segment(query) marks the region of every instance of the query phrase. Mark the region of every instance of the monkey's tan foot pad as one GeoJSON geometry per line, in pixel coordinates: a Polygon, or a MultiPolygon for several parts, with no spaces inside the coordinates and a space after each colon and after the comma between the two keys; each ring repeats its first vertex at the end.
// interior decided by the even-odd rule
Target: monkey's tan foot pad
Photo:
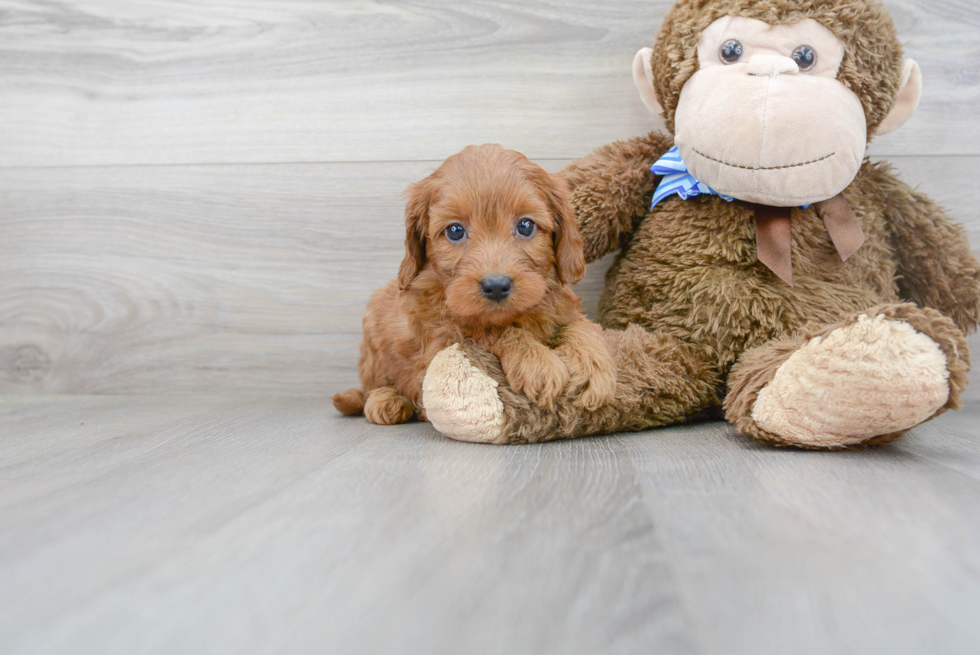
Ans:
{"type": "Polygon", "coordinates": [[[423,381],[422,403],[428,421],[441,433],[456,440],[483,443],[506,443],[504,407],[497,392],[498,383],[486,374],[472,365],[457,343],[440,351],[432,360],[423,381]]]}
{"type": "Polygon", "coordinates": [[[883,316],[862,316],[858,321],[811,340],[781,365],[770,383],[760,391],[752,411],[752,418],[759,427],[782,438],[785,442],[813,448],[839,448],[857,445],[879,436],[900,433],[929,419],[945,405],[949,396],[949,375],[946,358],[937,343],[904,321],[889,320],[883,316]]]}

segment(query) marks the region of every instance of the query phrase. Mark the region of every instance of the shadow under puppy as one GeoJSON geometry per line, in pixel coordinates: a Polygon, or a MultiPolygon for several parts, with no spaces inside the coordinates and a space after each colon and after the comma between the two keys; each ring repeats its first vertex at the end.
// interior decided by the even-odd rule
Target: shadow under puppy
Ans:
{"type": "Polygon", "coordinates": [[[616,366],[600,328],[585,317],[578,298],[570,287],[584,276],[585,265],[582,242],[564,181],[546,172],[519,153],[496,145],[470,146],[445,161],[433,174],[408,188],[406,212],[406,253],[397,278],[375,293],[369,301],[363,327],[359,371],[362,387],[334,395],[334,406],[345,415],[363,414],[373,423],[394,424],[425,416],[421,404],[423,379],[434,356],[452,343],[472,342],[495,354],[511,387],[542,408],[550,408],[561,393],[570,389],[578,406],[591,411],[611,401],[616,390],[616,366]]]}

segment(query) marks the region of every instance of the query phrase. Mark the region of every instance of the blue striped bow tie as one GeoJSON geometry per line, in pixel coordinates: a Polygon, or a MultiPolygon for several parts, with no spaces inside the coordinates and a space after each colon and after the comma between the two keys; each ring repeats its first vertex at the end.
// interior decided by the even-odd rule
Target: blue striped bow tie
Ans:
{"type": "MultiPolygon", "coordinates": [[[[681,158],[678,147],[674,146],[664,155],[650,167],[652,174],[664,177],[656,190],[652,199],[651,210],[662,200],[671,195],[677,194],[684,200],[701,195],[716,195],[728,202],[732,202],[736,199],[717,192],[698,180],[688,172],[688,168],[681,158]]],[[[809,204],[801,206],[802,210],[808,208],[809,204]]]]}
{"type": "MultiPolygon", "coordinates": [[[[754,211],[756,218],[757,252],[759,260],[789,285],[793,286],[791,251],[792,247],[790,209],[764,206],[756,203],[745,203],[754,211]]],[[[675,194],[684,200],[701,195],[715,195],[729,202],[736,200],[717,192],[695,178],[681,159],[678,148],[674,146],[650,167],[652,174],[663,177],[653,196],[651,210],[663,199],[675,194]]],[[[842,193],[832,198],[815,204],[842,261],[846,261],[864,242],[865,238],[859,221],[842,193]]],[[[806,209],[811,205],[804,205],[801,209],[806,209]]]]}
{"type": "Polygon", "coordinates": [[[651,172],[655,175],[664,177],[654,193],[651,209],[663,199],[675,193],[685,200],[700,195],[717,195],[730,203],[734,198],[720,194],[698,180],[688,172],[688,168],[680,157],[678,146],[674,146],[662,157],[650,167],[651,172]]]}

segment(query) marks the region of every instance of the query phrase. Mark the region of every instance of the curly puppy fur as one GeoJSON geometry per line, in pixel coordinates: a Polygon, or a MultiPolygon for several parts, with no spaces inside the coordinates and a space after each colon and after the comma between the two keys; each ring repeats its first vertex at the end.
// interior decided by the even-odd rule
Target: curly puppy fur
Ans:
{"type": "Polygon", "coordinates": [[[590,410],[610,401],[615,390],[615,364],[598,327],[587,320],[570,285],[581,280],[585,267],[581,240],[564,181],[539,168],[519,153],[495,145],[471,146],[449,159],[432,175],[409,188],[406,210],[406,253],[398,277],[372,296],[363,323],[364,332],[359,369],[363,389],[352,389],[333,398],[336,409],[349,416],[363,412],[369,421],[381,424],[401,423],[425,414],[420,406],[424,374],[435,354],[450,344],[470,340],[498,356],[508,383],[537,407],[553,409],[556,397],[570,394],[576,407],[590,410]],[[486,282],[490,278],[507,278],[509,286],[503,297],[494,297],[486,282]],[[519,233],[516,224],[529,218],[536,227],[531,235],[519,233]],[[453,241],[447,231],[452,226],[466,235],[453,241]]]}

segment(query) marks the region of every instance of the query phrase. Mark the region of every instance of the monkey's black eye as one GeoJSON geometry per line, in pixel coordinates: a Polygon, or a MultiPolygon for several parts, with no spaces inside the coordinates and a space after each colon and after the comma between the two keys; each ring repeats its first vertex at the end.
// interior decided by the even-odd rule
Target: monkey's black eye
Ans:
{"type": "Polygon", "coordinates": [[[445,233],[447,239],[453,242],[458,242],[462,240],[466,237],[466,230],[460,223],[453,223],[446,228],[445,233]]]}
{"type": "Polygon", "coordinates": [[[533,236],[536,232],[536,225],[530,218],[523,218],[518,221],[515,229],[516,233],[522,237],[529,238],[533,236]]]}
{"type": "Polygon", "coordinates": [[[723,62],[730,64],[737,62],[742,57],[743,51],[743,46],[739,41],[732,39],[725,42],[722,46],[720,52],[720,56],[723,62]]]}
{"type": "Polygon", "coordinates": [[[813,67],[816,60],[816,53],[811,47],[803,45],[794,50],[792,57],[799,67],[800,71],[805,71],[813,67]]]}

